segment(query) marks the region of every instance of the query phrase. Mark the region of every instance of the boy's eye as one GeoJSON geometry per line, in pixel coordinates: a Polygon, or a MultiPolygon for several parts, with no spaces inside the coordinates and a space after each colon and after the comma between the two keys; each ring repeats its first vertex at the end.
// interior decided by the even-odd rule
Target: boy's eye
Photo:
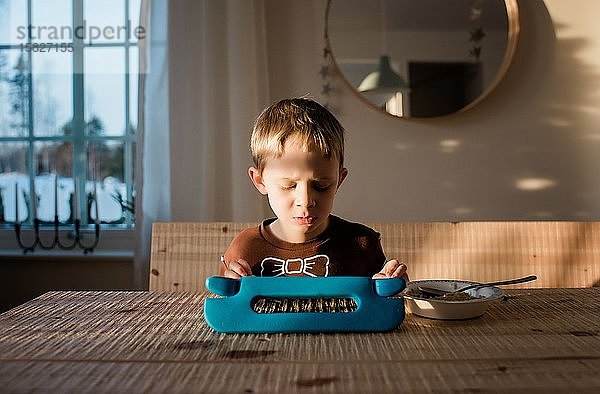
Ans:
{"type": "Polygon", "coordinates": [[[324,185],[318,184],[316,184],[313,186],[315,190],[320,191],[325,191],[329,189],[332,186],[328,184],[324,185]]]}
{"type": "MultiPolygon", "coordinates": [[[[331,188],[331,184],[325,184],[313,183],[312,186],[313,189],[319,192],[323,192],[328,190],[331,188]]],[[[296,184],[281,184],[280,187],[283,190],[292,190],[296,188],[296,184]]]]}

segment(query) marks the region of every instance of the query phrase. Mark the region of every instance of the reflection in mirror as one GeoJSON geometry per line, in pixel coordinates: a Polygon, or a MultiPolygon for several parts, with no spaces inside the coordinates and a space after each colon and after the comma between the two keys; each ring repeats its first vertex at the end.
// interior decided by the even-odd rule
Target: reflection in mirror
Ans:
{"type": "Polygon", "coordinates": [[[485,97],[498,83],[508,68],[515,49],[519,26],[516,0],[380,0],[376,2],[365,0],[328,0],[326,11],[325,37],[336,68],[345,81],[359,97],[370,105],[397,117],[408,118],[427,118],[447,115],[471,108],[485,97]]]}

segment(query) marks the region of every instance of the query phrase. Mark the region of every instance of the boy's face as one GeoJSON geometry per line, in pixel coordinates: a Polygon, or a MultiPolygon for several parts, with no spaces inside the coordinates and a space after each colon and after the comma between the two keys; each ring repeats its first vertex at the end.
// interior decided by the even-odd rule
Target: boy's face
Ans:
{"type": "Polygon", "coordinates": [[[348,172],[345,168],[340,170],[338,159],[324,159],[320,152],[305,151],[300,143],[293,138],[287,140],[284,146],[284,152],[281,157],[268,159],[261,174],[254,166],[249,169],[249,175],[259,192],[267,196],[271,207],[278,219],[270,227],[276,236],[288,242],[298,243],[307,241],[319,235],[327,228],[329,216],[333,207],[334,198],[337,191],[348,172]]]}

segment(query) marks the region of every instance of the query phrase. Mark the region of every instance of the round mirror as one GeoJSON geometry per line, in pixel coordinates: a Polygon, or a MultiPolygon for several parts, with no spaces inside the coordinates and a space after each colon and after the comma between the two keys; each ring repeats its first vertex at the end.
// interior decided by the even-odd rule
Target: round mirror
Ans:
{"type": "Polygon", "coordinates": [[[470,109],[493,90],[507,70],[515,50],[519,27],[517,0],[328,0],[326,11],[325,38],[335,66],[344,80],[360,98],[370,105],[391,115],[404,118],[426,118],[442,116],[470,109]]]}

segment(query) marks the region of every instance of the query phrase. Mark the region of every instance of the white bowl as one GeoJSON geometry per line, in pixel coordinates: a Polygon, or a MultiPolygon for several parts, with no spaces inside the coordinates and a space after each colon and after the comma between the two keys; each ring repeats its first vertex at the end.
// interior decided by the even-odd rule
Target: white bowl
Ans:
{"type": "Polygon", "coordinates": [[[422,286],[434,288],[447,291],[455,290],[473,284],[478,284],[479,282],[466,281],[462,280],[416,280],[408,283],[407,287],[403,294],[408,311],[413,314],[432,319],[453,320],[468,319],[478,317],[483,315],[492,301],[497,300],[503,296],[502,290],[496,286],[467,290],[466,293],[476,298],[468,300],[448,300],[436,298],[428,298],[414,295],[410,295],[411,290],[416,293],[419,293],[418,286],[422,286]]]}

